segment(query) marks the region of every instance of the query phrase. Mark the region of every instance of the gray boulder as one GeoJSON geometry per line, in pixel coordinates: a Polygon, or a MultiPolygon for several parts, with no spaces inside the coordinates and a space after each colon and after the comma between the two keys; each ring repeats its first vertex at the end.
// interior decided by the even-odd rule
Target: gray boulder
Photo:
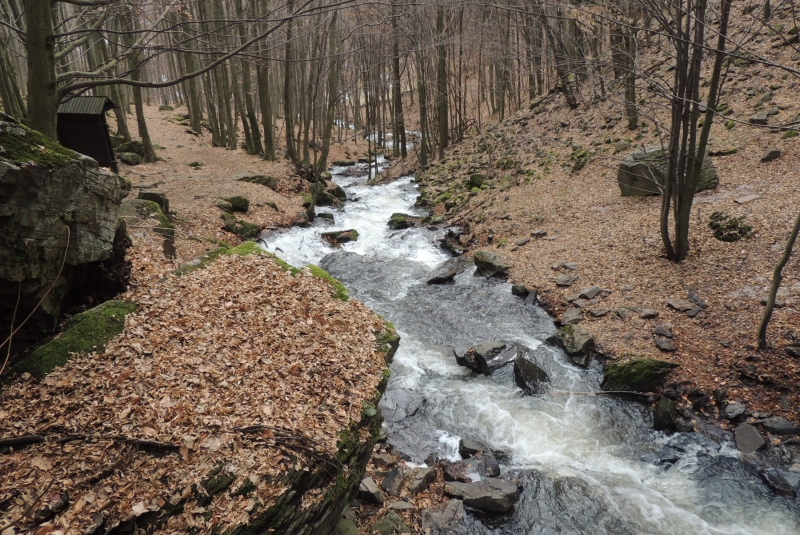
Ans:
{"type": "Polygon", "coordinates": [[[389,511],[384,517],[379,520],[373,525],[371,533],[375,533],[379,535],[391,535],[405,533],[412,533],[409,527],[403,523],[402,517],[394,511],[389,511]]]}
{"type": "Polygon", "coordinates": [[[393,468],[384,479],[381,486],[384,491],[390,496],[396,497],[400,495],[400,490],[401,490],[404,478],[404,469],[402,465],[397,465],[394,469],[393,468]]]}
{"type": "Polygon", "coordinates": [[[796,426],[786,419],[778,416],[779,417],[772,417],[765,419],[762,423],[763,428],[771,434],[780,435],[794,435],[800,432],[796,426]]]}
{"type": "MultiPolygon", "coordinates": [[[[623,197],[635,197],[661,194],[667,172],[668,163],[667,158],[667,150],[659,145],[648,147],[634,151],[620,163],[617,180],[623,197]]],[[[706,156],[704,159],[698,191],[714,188],[719,184],[718,175],[710,157],[706,156]]]]}
{"type": "Polygon", "coordinates": [[[445,494],[459,498],[467,505],[483,511],[502,513],[507,512],[512,508],[519,498],[519,491],[516,485],[497,478],[488,478],[478,482],[470,483],[452,482],[445,484],[444,489],[445,494]]]}
{"type": "Polygon", "coordinates": [[[675,401],[663,395],[659,400],[655,408],[653,415],[653,427],[657,430],[662,430],[673,431],[677,429],[680,416],[677,411],[677,405],[675,401]]]}
{"type": "Polygon", "coordinates": [[[422,529],[435,530],[442,534],[448,534],[461,533],[464,525],[464,512],[463,501],[456,499],[452,499],[447,502],[444,510],[440,511],[429,509],[424,509],[421,513],[422,529]]]}
{"type": "Polygon", "coordinates": [[[589,364],[591,351],[595,348],[594,336],[577,326],[568,324],[563,326],[557,333],[548,339],[548,341],[555,344],[563,349],[574,364],[586,368],[589,364]]]}
{"type": "Polygon", "coordinates": [[[456,360],[459,365],[467,367],[478,373],[489,375],[499,368],[513,361],[517,355],[517,350],[516,346],[510,346],[500,341],[489,341],[474,346],[465,351],[463,347],[454,349],[456,360]]]}
{"type": "Polygon", "coordinates": [[[412,391],[403,389],[395,389],[386,392],[382,397],[378,407],[380,409],[384,419],[389,422],[399,422],[413,415],[421,408],[425,401],[422,395],[412,391]]]}
{"type": "Polygon", "coordinates": [[[143,162],[143,158],[139,155],[135,153],[131,152],[119,152],[115,154],[119,160],[123,163],[130,166],[134,166],[139,165],[143,162]]]}
{"type": "Polygon", "coordinates": [[[371,477],[367,477],[361,481],[358,493],[358,498],[366,502],[378,505],[383,505],[384,501],[384,497],[379,487],[371,477]]]}
{"type": "Polygon", "coordinates": [[[449,259],[435,267],[428,275],[427,284],[442,284],[450,282],[459,274],[467,270],[473,263],[472,259],[462,256],[449,259]]]}
{"type": "Polygon", "coordinates": [[[511,261],[496,252],[488,250],[479,250],[474,253],[473,259],[476,266],[481,274],[487,278],[493,277],[498,275],[503,276],[507,276],[512,264],[511,261]]]}
{"type": "Polygon", "coordinates": [[[432,467],[425,468],[416,469],[410,472],[408,487],[410,492],[413,494],[417,494],[426,490],[436,479],[436,469],[432,467]]]}
{"type": "Polygon", "coordinates": [[[755,427],[745,423],[742,423],[734,429],[734,437],[737,448],[744,453],[753,453],[761,448],[766,444],[765,440],[755,427]]]}
{"type": "Polygon", "coordinates": [[[548,382],[549,378],[546,372],[534,363],[527,359],[523,358],[516,358],[514,365],[514,377],[516,385],[522,389],[527,395],[531,395],[539,393],[541,385],[548,382]]]}
{"type": "Polygon", "coordinates": [[[120,231],[120,239],[124,242],[125,232],[118,219],[120,203],[132,187],[126,179],[100,169],[95,160],[71,151],[4,116],[0,118],[0,332],[8,333],[15,311],[18,293],[20,297],[15,326],[29,314],[47,289],[56,282],[42,304],[13,339],[12,354],[54,333],[58,323],[65,294],[87,287],[95,290],[104,286],[106,280],[101,263],[113,260],[115,238],[120,231]],[[61,277],[55,280],[63,259],[66,265],[61,277]]]}

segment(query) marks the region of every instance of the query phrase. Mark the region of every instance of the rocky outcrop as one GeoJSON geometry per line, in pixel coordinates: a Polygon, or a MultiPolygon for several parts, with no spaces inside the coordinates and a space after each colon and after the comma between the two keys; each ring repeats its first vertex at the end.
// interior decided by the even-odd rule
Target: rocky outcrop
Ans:
{"type": "Polygon", "coordinates": [[[86,280],[96,287],[102,285],[110,268],[102,264],[114,256],[115,236],[121,244],[125,235],[118,222],[119,205],[130,189],[130,183],[121,177],[102,170],[94,160],[68,150],[38,133],[6,118],[0,118],[0,331],[8,333],[19,292],[19,306],[16,312],[17,323],[32,311],[40,299],[44,298],[41,307],[15,336],[13,351],[18,351],[54,333],[65,301],[75,297],[76,290],[86,280]],[[64,268],[59,275],[63,260],[64,268]]]}
{"type": "MultiPolygon", "coordinates": [[[[623,197],[631,196],[635,197],[661,194],[667,172],[667,150],[659,146],[652,146],[634,151],[624,160],[620,163],[617,180],[623,197]]],[[[716,188],[719,183],[718,174],[709,156],[704,158],[701,176],[697,191],[716,188]]]]}

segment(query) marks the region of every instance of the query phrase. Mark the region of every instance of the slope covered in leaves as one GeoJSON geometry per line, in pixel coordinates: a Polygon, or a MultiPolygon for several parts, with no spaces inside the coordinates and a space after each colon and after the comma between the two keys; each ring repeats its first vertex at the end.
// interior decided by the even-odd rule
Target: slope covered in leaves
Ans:
{"type": "Polygon", "coordinates": [[[106,526],[182,503],[184,512],[171,517],[164,532],[185,533],[196,527],[204,533],[246,523],[251,514],[268,506],[284,490],[279,479],[287,470],[304,466],[286,452],[292,445],[308,452],[297,459],[332,456],[341,432],[353,421],[359,421],[365,400],[372,400],[385,368],[384,356],[376,349],[375,333],[384,329],[383,321],[360,303],[333,300],[331,285],[304,271],[292,276],[266,255],[222,256],[204,268],[182,277],[172,276],[140,286],[125,296],[139,304],[139,311],[127,317],[125,332],[100,354],[78,355],[39,384],[29,378],[4,386],[0,396],[0,439],[39,434],[46,440],[0,457],[0,526],[28,513],[15,532],[38,532],[31,515],[68,494],[69,506],[44,525],[64,533],[82,533],[102,520],[106,526]],[[233,474],[226,490],[210,498],[205,496],[210,474],[233,474]]]}

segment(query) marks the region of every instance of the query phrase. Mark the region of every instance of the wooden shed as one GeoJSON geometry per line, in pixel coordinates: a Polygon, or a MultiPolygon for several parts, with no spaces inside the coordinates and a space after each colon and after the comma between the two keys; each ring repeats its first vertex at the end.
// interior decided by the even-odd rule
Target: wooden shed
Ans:
{"type": "Polygon", "coordinates": [[[115,107],[114,103],[108,98],[104,96],[73,96],[64,100],[58,107],[57,132],[59,142],[65,147],[95,159],[101,167],[109,167],[113,172],[118,173],[118,167],[111,141],[108,125],[106,121],[105,112],[115,107]]]}

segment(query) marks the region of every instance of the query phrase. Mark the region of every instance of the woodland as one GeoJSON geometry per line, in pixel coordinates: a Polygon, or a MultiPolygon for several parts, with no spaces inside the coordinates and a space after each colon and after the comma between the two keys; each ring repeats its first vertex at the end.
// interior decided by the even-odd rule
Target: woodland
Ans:
{"type": "MultiPolygon", "coordinates": [[[[463,227],[463,249],[490,248],[513,258],[512,280],[539,288],[540,301],[562,325],[576,295],[553,276],[571,276],[573,256],[615,305],[583,314],[609,359],[649,352],[682,366],[674,377],[696,383],[706,407],[683,395],[682,402],[706,419],[723,419],[725,403],[747,402],[751,419],[767,413],[798,416],[800,338],[796,331],[798,289],[796,245],[800,216],[790,175],[795,172],[800,110],[794,101],[800,79],[800,7],[792,0],[383,0],[1,0],[0,5],[0,120],[16,121],[56,141],[58,106],[77,96],[107,96],[116,106],[107,113],[113,143],[141,146],[141,167],[123,167],[122,175],[142,189],[163,171],[178,218],[164,207],[156,246],[138,237],[128,255],[133,264],[130,289],[122,294],[140,307],[120,338],[43,378],[26,374],[1,391],[2,439],[38,436],[43,423],[62,435],[35,439],[31,454],[0,466],[0,478],[18,477],[25,484],[0,486],[0,533],[37,530],[32,511],[62,498],[52,481],[66,480],[87,491],[64,515],[64,532],[157,526],[169,532],[237,529],[269,519],[282,500],[286,473],[295,476],[296,455],[345,469],[345,484],[361,479],[345,465],[367,460],[374,442],[357,442],[377,430],[375,393],[386,387],[388,348],[375,349],[375,338],[394,329],[318,272],[259,262],[263,252],[229,253],[264,230],[308,223],[324,197],[330,166],[372,162],[380,155],[393,162],[388,177],[418,173],[422,207],[431,209],[433,222],[463,227]],[[210,186],[190,176],[203,162],[175,163],[178,147],[197,143],[191,159],[213,158],[214,150],[247,157],[280,178],[276,188],[236,183],[257,205],[246,215],[256,221],[251,237],[220,229],[218,212],[196,207],[232,182],[210,186]],[[233,369],[215,369],[180,353],[176,337],[206,348],[217,345],[246,364],[255,396],[180,399],[163,378],[176,382],[199,367],[219,384],[238,381],[233,369]],[[697,210],[717,201],[739,209],[740,190],[698,197],[709,155],[746,194],[756,182],[759,195],[774,187],[772,205],[755,195],[738,215],[763,224],[720,247],[697,210]],[[658,144],[665,158],[664,178],[646,177],[661,196],[624,207],[629,217],[607,218],[606,210],[619,210],[617,184],[599,186],[599,177],[617,172],[621,152],[658,144]],[[651,323],[625,324],[630,295],[637,292],[636,315],[693,287],[685,281],[702,281],[707,299],[698,318],[661,306],[672,349],[654,348],[651,323]],[[280,377],[263,368],[258,355],[279,346],[283,352],[280,377]],[[220,259],[182,279],[173,276],[201,252],[220,259]],[[778,168],[756,170],[757,152],[780,145],[778,168]],[[266,305],[280,329],[264,334],[250,312],[266,305]],[[137,358],[152,356],[162,342],[172,357],[145,369],[137,358]],[[107,430],[90,435],[96,406],[107,408],[107,430]],[[102,355],[114,353],[119,379],[96,379],[108,371],[102,355]],[[202,322],[211,309],[225,327],[206,334],[202,322]],[[228,295],[234,277],[242,277],[248,297],[228,295]],[[331,347],[331,362],[302,361],[331,347]],[[128,466],[148,476],[134,482],[118,468],[128,466]],[[159,453],[138,461],[129,450],[151,449],[159,453]],[[218,497],[209,489],[231,475],[218,497]],[[351,377],[332,370],[338,363],[352,371],[351,377]],[[308,330],[326,333],[320,340],[307,337],[308,330]],[[253,426],[262,417],[276,426],[253,426]],[[79,470],[72,458],[89,459],[79,470]],[[220,414],[204,411],[219,402],[220,414]],[[269,292],[256,279],[270,280],[269,292]]],[[[13,362],[10,335],[0,334],[0,376],[13,362]]],[[[440,473],[435,493],[422,495],[421,504],[442,504],[440,473]]],[[[219,157],[208,173],[233,174],[225,165],[238,160],[219,157]]],[[[417,512],[402,517],[421,534],[417,512]]],[[[324,478],[318,488],[330,490],[342,481],[324,478]]]]}

